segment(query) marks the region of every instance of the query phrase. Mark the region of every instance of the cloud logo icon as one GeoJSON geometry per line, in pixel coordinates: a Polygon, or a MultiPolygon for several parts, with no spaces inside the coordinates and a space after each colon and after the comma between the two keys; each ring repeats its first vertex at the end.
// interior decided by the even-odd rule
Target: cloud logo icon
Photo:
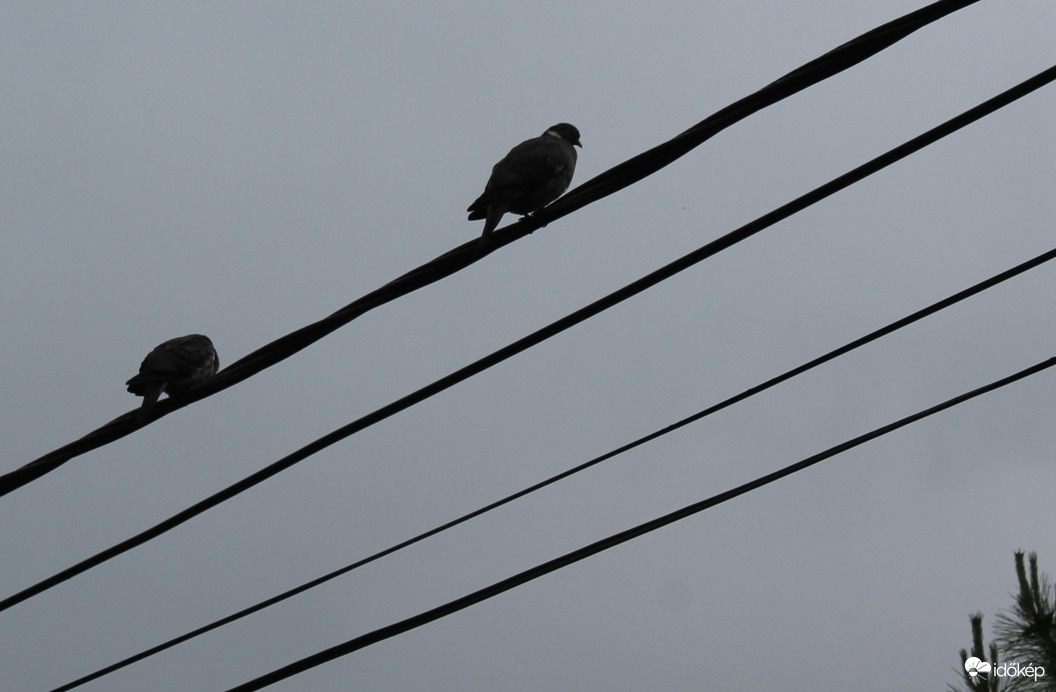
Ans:
{"type": "Polygon", "coordinates": [[[967,673],[973,680],[980,676],[982,676],[985,680],[986,674],[991,673],[991,664],[976,657],[970,657],[965,661],[964,666],[967,673]]]}

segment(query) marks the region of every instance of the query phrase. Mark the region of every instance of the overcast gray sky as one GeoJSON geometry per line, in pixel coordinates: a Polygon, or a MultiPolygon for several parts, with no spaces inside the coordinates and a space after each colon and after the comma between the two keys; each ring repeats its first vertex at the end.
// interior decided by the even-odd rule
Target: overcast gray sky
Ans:
{"type": "MultiPolygon", "coordinates": [[[[5,3],[0,9],[0,204],[2,472],[15,468],[138,405],[122,385],[157,342],[194,331],[212,336],[224,366],[480,233],[464,212],[508,148],[562,120],[578,125],[584,142],[573,186],[678,132],[838,44],[926,3],[922,0],[751,0],[743,2],[5,3]]],[[[398,542],[705,407],[1055,246],[1056,90],[1052,85],[589,322],[323,452],[155,541],[0,614],[0,685],[5,690],[46,690],[398,542]]],[[[1014,589],[1013,550],[1038,550],[1043,571],[1056,574],[1053,376],[1050,371],[460,613],[274,686],[276,690],[816,689],[944,689],[970,640],[969,613],[983,610],[987,629],[1014,589]]],[[[373,312],[263,374],[167,417],[0,500],[1,598],[156,523],[326,433],[556,319],[1056,63],[1056,5],[1049,0],[985,0],[917,33],[875,58],[738,124],[658,174],[493,254],[455,276],[373,312]]],[[[295,599],[84,687],[112,691],[223,690],[319,650],[440,604],[607,535],[701,499],[1056,354],[1051,306],[1056,267],[1046,266],[726,412],[295,599]]]]}

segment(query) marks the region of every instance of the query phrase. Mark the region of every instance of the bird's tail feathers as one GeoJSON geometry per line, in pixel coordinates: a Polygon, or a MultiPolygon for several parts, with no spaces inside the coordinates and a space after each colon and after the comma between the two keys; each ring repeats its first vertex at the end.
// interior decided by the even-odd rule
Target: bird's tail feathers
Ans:
{"type": "Polygon", "coordinates": [[[137,425],[141,425],[145,421],[146,415],[157,401],[165,388],[165,383],[153,383],[145,385],[143,389],[143,401],[137,414],[136,421],[137,425]]]}
{"type": "Polygon", "coordinates": [[[505,214],[508,210],[508,204],[500,204],[496,205],[489,205],[487,209],[486,219],[482,234],[477,244],[474,255],[474,259],[479,256],[490,235],[498,225],[505,214]]]}

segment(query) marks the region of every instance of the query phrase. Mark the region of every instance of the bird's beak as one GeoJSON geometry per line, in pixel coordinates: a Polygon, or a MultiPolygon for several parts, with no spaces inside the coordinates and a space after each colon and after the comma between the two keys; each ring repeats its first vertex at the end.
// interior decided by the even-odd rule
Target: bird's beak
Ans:
{"type": "Polygon", "coordinates": [[[580,147],[581,149],[583,145],[581,143],[578,139],[574,142],[573,143],[574,145],[580,147]]]}

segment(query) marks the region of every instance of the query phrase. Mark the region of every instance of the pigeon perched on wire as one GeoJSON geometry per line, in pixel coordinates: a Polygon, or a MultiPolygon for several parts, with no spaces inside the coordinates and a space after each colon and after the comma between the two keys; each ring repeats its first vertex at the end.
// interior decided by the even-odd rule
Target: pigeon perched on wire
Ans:
{"type": "Polygon", "coordinates": [[[577,156],[574,146],[582,147],[579,130],[569,123],[560,123],[549,128],[540,136],[520,143],[494,166],[484,191],[468,208],[469,220],[485,219],[484,229],[477,250],[478,254],[486,239],[497,226],[505,213],[510,212],[523,215],[538,211],[559,197],[569,186],[576,166],[577,156]]]}
{"type": "Polygon", "coordinates": [[[219,368],[219,359],[213,344],[208,337],[197,333],[167,340],[153,349],[143,360],[138,373],[126,382],[128,391],[144,398],[136,422],[141,424],[146,414],[163,392],[173,395],[177,395],[213,376],[219,368]]]}

